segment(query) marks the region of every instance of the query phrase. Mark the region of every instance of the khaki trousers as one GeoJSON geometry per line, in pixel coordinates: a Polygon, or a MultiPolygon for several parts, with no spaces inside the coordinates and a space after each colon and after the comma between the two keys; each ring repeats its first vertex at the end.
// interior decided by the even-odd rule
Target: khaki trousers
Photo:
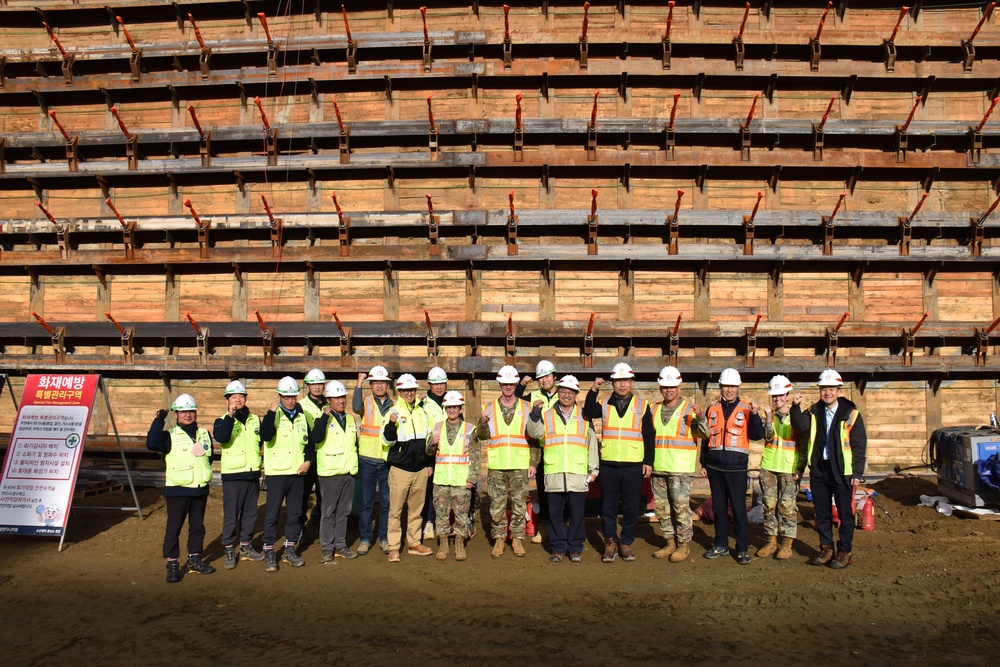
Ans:
{"type": "Polygon", "coordinates": [[[406,543],[408,547],[421,543],[423,523],[421,513],[424,505],[428,478],[426,468],[416,472],[408,472],[392,466],[388,476],[389,497],[388,540],[390,550],[400,550],[402,537],[401,520],[404,503],[407,507],[407,518],[406,543]]]}

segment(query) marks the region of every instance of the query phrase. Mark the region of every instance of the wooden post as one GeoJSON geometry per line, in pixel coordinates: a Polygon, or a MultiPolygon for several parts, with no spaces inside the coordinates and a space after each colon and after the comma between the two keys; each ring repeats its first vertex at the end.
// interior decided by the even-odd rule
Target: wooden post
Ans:
{"type": "MultiPolygon", "coordinates": [[[[398,270],[387,264],[383,276],[383,317],[384,321],[396,321],[399,317],[399,299],[398,280],[399,274],[398,270]]],[[[399,345],[385,345],[383,348],[383,355],[387,357],[398,355],[399,349],[399,345]]],[[[396,370],[392,372],[398,373],[402,371],[396,370]]]]}
{"type": "Polygon", "coordinates": [[[311,269],[304,274],[303,278],[305,282],[304,287],[304,306],[303,315],[304,321],[320,321],[319,311],[320,305],[320,283],[321,277],[319,273],[311,269]]]}
{"type": "MultiPolygon", "coordinates": [[[[232,300],[231,319],[235,322],[241,322],[246,321],[248,313],[248,290],[249,274],[243,271],[242,276],[242,280],[232,279],[232,300]]],[[[247,346],[233,346],[231,353],[235,356],[242,358],[247,356],[247,346]]]]}
{"type": "Polygon", "coordinates": [[[925,409],[926,431],[929,434],[942,426],[942,399],[940,391],[940,381],[930,380],[925,383],[925,409]]]}
{"type": "MultiPolygon", "coordinates": [[[[539,277],[539,321],[555,321],[555,304],[556,272],[549,270],[544,270],[539,277]]],[[[541,346],[539,349],[539,356],[553,356],[556,352],[555,346],[541,346]]]]}
{"type": "MultiPolygon", "coordinates": [[[[767,318],[769,322],[779,322],[783,320],[783,296],[784,292],[783,283],[783,274],[779,271],[775,270],[768,280],[768,291],[767,318]]],[[[774,356],[783,356],[783,347],[777,348],[773,351],[774,356]]]]}

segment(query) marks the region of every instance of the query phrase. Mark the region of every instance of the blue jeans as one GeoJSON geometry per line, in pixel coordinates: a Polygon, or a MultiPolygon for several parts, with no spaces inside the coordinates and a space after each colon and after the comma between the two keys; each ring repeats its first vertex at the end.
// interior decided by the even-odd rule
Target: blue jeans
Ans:
{"type": "Polygon", "coordinates": [[[379,541],[387,540],[389,504],[388,468],[383,460],[364,457],[359,457],[359,478],[361,485],[361,506],[359,512],[359,529],[361,541],[372,542],[373,531],[374,505],[376,489],[379,493],[379,502],[380,508],[378,525],[379,533],[379,541]]]}

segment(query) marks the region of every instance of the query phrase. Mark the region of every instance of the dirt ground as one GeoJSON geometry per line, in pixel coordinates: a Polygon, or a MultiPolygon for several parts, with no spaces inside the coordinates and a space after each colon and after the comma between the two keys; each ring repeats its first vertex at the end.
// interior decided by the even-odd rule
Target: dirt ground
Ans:
{"type": "MultiPolygon", "coordinates": [[[[337,663],[383,665],[484,663],[589,665],[618,659],[633,664],[850,664],[855,665],[996,664],[1000,608],[1000,522],[945,517],[917,504],[920,493],[934,494],[936,486],[923,479],[903,476],[874,484],[891,519],[877,510],[875,531],[856,532],[854,565],[843,572],[805,564],[817,548],[810,503],[801,502],[800,537],[793,560],[756,559],[746,567],[729,558],[709,562],[700,556],[712,541],[712,525],[696,522],[694,556],[677,565],[650,558],[662,541],[651,524],[640,524],[636,562],[600,563],[598,523],[588,523],[588,547],[582,564],[551,564],[544,545],[529,545],[528,557],[492,559],[481,527],[464,563],[405,556],[402,563],[390,564],[378,550],[365,557],[321,567],[318,542],[304,547],[305,567],[266,574],[261,563],[242,562],[233,572],[221,568],[221,491],[213,490],[208,512],[208,557],[219,570],[210,576],[187,575],[180,584],[167,585],[160,552],[166,511],[159,489],[141,490],[146,521],[124,512],[77,510],[70,522],[66,548],[59,554],[52,539],[0,537],[0,640],[7,665],[166,665],[251,660],[304,665],[337,663]]],[[[125,495],[97,497],[94,504],[126,504],[125,495]]],[[[763,542],[761,525],[751,525],[751,544],[763,542]]]]}

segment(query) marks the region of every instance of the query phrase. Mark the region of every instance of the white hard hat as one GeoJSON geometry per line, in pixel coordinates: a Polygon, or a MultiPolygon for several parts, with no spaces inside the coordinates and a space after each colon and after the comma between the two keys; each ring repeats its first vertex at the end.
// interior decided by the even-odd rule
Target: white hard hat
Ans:
{"type": "Polygon", "coordinates": [[[326,385],[324,391],[324,397],[344,397],[348,394],[345,386],[342,382],[335,380],[331,380],[326,385]]]}
{"type": "Polygon", "coordinates": [[[557,386],[560,388],[567,388],[579,392],[580,388],[578,380],[575,376],[571,375],[566,375],[559,379],[557,386]]]}
{"type": "Polygon", "coordinates": [[[397,391],[402,390],[418,389],[419,385],[415,377],[411,374],[403,374],[396,380],[395,387],[397,391]]]}
{"type": "Polygon", "coordinates": [[[672,366],[665,366],[661,370],[657,379],[659,386],[664,387],[678,387],[682,382],[682,377],[678,369],[672,366]]]}
{"type": "Polygon", "coordinates": [[[496,379],[499,384],[517,384],[520,379],[518,371],[513,366],[505,365],[498,372],[496,379]]]}
{"type": "Polygon", "coordinates": [[[171,406],[171,410],[178,411],[188,411],[197,410],[196,400],[189,394],[185,393],[180,395],[176,398],[171,406]]]}
{"type": "Polygon", "coordinates": [[[434,367],[428,372],[427,381],[430,384],[435,384],[446,383],[448,379],[447,373],[441,367],[434,367]]]}
{"type": "Polygon", "coordinates": [[[832,369],[826,369],[821,373],[817,384],[821,387],[827,386],[834,387],[839,387],[843,385],[843,381],[839,373],[832,369]]]}
{"type": "Polygon", "coordinates": [[[300,390],[297,382],[292,376],[285,376],[278,381],[277,388],[277,394],[284,396],[297,396],[300,390]]]}
{"type": "Polygon", "coordinates": [[[719,385],[732,386],[740,386],[742,383],[739,372],[731,368],[727,368],[722,371],[719,380],[719,385]]]}
{"type": "Polygon", "coordinates": [[[790,380],[785,375],[776,375],[769,381],[768,390],[768,394],[772,396],[779,396],[784,395],[792,391],[793,386],[790,380]]]}
{"type": "Polygon", "coordinates": [[[386,381],[387,383],[391,379],[386,368],[376,365],[368,372],[368,381],[386,381]]]}
{"type": "Polygon", "coordinates": [[[634,372],[629,364],[622,362],[615,365],[612,370],[611,377],[612,380],[626,379],[630,379],[634,378],[634,372]]]}
{"type": "Polygon", "coordinates": [[[458,391],[453,390],[447,392],[444,397],[442,404],[444,407],[461,406],[465,404],[465,400],[462,394],[458,391]]]}
{"type": "Polygon", "coordinates": [[[224,392],[224,396],[227,397],[234,394],[241,394],[245,396],[247,395],[247,391],[245,385],[241,382],[237,380],[234,380],[227,385],[224,392]]]}
{"type": "Polygon", "coordinates": [[[536,379],[543,377],[549,374],[555,373],[556,369],[553,363],[547,360],[542,360],[536,365],[535,374],[536,379]]]}
{"type": "Polygon", "coordinates": [[[321,370],[314,368],[307,373],[304,379],[304,383],[308,385],[311,384],[322,384],[326,382],[325,374],[321,370]]]}

